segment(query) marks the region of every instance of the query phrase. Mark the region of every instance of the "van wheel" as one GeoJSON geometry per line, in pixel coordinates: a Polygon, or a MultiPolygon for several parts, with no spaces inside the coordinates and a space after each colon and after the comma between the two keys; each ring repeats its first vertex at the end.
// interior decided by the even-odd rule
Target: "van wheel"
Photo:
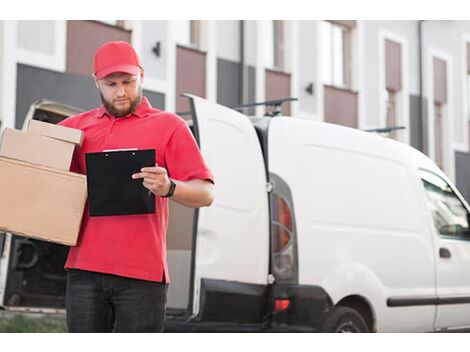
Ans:
{"type": "Polygon", "coordinates": [[[327,317],[322,327],[322,332],[331,333],[364,333],[371,332],[364,318],[355,310],[351,308],[338,306],[334,308],[327,317]]]}

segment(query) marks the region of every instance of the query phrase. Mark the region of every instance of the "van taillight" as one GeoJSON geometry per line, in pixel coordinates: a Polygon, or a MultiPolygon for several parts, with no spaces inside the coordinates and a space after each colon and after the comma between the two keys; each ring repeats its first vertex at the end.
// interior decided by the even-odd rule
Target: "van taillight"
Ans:
{"type": "Polygon", "coordinates": [[[276,281],[287,282],[296,282],[297,278],[297,248],[294,221],[292,209],[286,198],[274,192],[271,196],[271,213],[272,217],[271,228],[272,269],[272,272],[275,277],[276,281]]]}
{"type": "Polygon", "coordinates": [[[290,305],[290,301],[286,299],[277,299],[275,300],[274,311],[277,312],[281,312],[286,310],[290,305]]]}
{"type": "Polygon", "coordinates": [[[275,218],[273,219],[276,226],[273,227],[274,233],[272,246],[275,253],[279,252],[286,247],[289,242],[291,238],[292,228],[292,215],[289,207],[286,201],[279,196],[275,195],[275,218]]]}

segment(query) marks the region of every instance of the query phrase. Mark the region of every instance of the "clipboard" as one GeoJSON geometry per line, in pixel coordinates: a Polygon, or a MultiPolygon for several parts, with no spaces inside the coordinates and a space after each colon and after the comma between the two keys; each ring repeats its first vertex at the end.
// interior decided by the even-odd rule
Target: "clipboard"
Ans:
{"type": "Polygon", "coordinates": [[[132,179],[131,175],[140,171],[141,167],[155,166],[155,150],[151,149],[145,150],[128,149],[124,150],[110,150],[101,152],[85,154],[87,175],[89,211],[91,216],[131,215],[155,213],[155,195],[144,186],[141,179],[132,179]]]}

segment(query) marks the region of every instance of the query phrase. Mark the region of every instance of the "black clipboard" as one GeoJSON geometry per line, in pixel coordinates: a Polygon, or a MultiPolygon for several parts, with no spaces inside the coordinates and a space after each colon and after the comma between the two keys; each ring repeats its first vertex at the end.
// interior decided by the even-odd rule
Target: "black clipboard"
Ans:
{"type": "Polygon", "coordinates": [[[139,172],[142,167],[155,166],[155,150],[132,150],[119,150],[85,154],[87,174],[88,193],[89,211],[91,216],[130,215],[155,213],[155,196],[143,184],[143,179],[132,179],[132,174],[139,172]]]}

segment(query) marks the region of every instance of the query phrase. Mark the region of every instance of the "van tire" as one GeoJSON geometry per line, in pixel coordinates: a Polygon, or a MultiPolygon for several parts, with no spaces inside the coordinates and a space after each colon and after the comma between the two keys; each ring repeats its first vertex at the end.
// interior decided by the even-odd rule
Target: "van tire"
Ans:
{"type": "Polygon", "coordinates": [[[328,333],[366,333],[371,332],[364,318],[354,309],[347,307],[338,306],[333,308],[326,318],[322,327],[321,332],[328,333]]]}

